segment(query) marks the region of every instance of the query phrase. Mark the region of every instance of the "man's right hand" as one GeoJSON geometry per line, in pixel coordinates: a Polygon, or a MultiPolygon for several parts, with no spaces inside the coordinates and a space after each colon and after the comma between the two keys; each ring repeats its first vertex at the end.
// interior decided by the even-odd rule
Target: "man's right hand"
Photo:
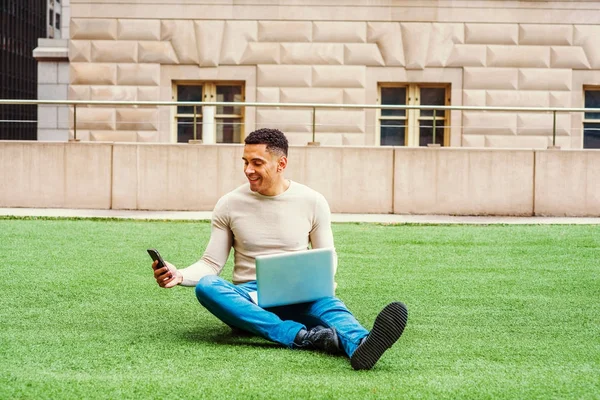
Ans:
{"type": "Polygon", "coordinates": [[[183,275],[178,271],[176,267],[169,263],[165,261],[166,264],[167,265],[161,268],[157,268],[158,264],[158,261],[153,261],[152,266],[154,273],[154,277],[160,287],[165,288],[171,288],[183,282],[183,275]]]}

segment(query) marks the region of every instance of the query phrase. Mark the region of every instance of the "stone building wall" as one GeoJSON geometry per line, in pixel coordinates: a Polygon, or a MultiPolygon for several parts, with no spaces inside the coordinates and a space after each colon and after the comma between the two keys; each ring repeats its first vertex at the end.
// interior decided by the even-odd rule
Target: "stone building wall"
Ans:
{"type": "MultiPolygon", "coordinates": [[[[600,1],[500,2],[472,1],[374,1],[365,6],[358,0],[331,1],[239,2],[213,0],[180,2],[141,0],[125,3],[114,0],[71,0],[69,99],[94,100],[169,101],[173,99],[173,81],[245,81],[246,101],[306,103],[377,104],[379,82],[444,83],[451,84],[451,104],[470,106],[583,107],[583,86],[600,85],[600,1]]],[[[451,111],[450,146],[546,148],[551,142],[553,114],[469,111],[451,111]]],[[[78,112],[78,138],[89,140],[175,142],[171,107],[80,107],[78,112]]],[[[316,111],[317,139],[324,145],[377,145],[377,114],[375,110],[334,109],[316,111]]],[[[262,126],[276,126],[286,132],[294,145],[311,141],[312,109],[247,108],[245,116],[245,133],[262,126]]],[[[557,117],[557,144],[565,148],[582,148],[582,114],[559,113],[557,117]]]]}

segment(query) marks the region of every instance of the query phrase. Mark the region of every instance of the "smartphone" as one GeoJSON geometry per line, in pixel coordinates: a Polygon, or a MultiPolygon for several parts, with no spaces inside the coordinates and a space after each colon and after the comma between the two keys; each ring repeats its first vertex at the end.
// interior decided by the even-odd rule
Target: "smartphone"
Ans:
{"type": "Polygon", "coordinates": [[[152,259],[154,261],[158,260],[157,270],[158,269],[163,267],[167,265],[166,264],[162,258],[159,253],[156,249],[148,249],[147,251],[152,259]]]}

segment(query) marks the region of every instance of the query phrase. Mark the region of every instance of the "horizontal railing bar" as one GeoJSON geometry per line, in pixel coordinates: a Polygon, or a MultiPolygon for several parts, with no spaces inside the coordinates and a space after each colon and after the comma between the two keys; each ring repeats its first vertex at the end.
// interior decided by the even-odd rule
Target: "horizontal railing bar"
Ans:
{"type": "Polygon", "coordinates": [[[478,106],[442,106],[420,105],[394,105],[372,104],[342,104],[320,103],[275,103],[253,102],[199,102],[149,101],[111,101],[89,100],[36,100],[14,99],[0,99],[0,105],[6,104],[35,105],[93,105],[104,106],[108,105],[119,106],[195,106],[230,106],[253,107],[277,107],[300,108],[339,108],[362,109],[396,109],[451,110],[490,111],[533,112],[577,112],[600,113],[600,108],[561,108],[539,107],[500,107],[478,106]]]}

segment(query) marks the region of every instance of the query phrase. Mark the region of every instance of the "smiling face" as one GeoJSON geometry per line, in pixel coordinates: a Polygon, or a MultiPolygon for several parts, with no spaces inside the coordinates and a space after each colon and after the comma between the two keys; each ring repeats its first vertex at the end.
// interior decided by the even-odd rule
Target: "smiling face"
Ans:
{"type": "Polygon", "coordinates": [[[283,176],[283,172],[287,164],[287,157],[281,153],[276,151],[269,151],[266,144],[247,144],[244,148],[243,161],[244,159],[244,172],[250,184],[250,188],[253,192],[257,192],[266,196],[275,196],[286,190],[286,181],[283,176]]]}

